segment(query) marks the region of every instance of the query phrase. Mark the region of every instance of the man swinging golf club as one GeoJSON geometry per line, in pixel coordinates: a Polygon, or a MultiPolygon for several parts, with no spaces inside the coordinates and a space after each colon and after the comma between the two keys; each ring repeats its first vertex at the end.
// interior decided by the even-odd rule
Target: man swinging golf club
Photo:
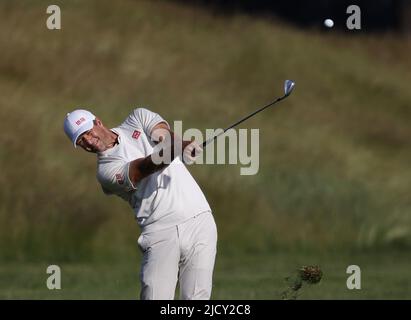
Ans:
{"type": "MultiPolygon", "coordinates": [[[[173,299],[177,281],[180,285],[180,299],[209,299],[211,294],[212,278],[216,252],[217,230],[210,207],[200,188],[186,168],[183,162],[193,162],[202,149],[196,142],[183,141],[172,132],[167,122],[159,115],[143,108],[139,108],[134,110],[120,126],[112,129],[106,128],[100,120],[87,110],[78,109],[67,115],[64,124],[64,130],[74,145],[82,147],[86,151],[97,154],[97,178],[106,194],[115,194],[128,201],[134,212],[142,231],[138,243],[143,253],[143,257],[140,276],[141,282],[141,299],[173,299]],[[160,143],[161,148],[156,148],[156,143],[160,143]],[[158,161],[162,159],[168,159],[171,161],[158,161]]],[[[288,97],[296,84],[290,80],[284,82],[284,95],[262,107],[223,130],[223,133],[260,112],[288,97]]],[[[202,143],[203,148],[218,137],[221,133],[202,143]]]]}
{"type": "Polygon", "coordinates": [[[174,299],[176,285],[179,280],[181,299],[210,299],[212,285],[212,277],[216,252],[217,232],[215,222],[209,205],[202,191],[183,163],[195,160],[194,153],[199,154],[202,150],[195,142],[183,141],[172,132],[168,124],[160,115],[143,108],[138,108],[133,111],[122,124],[115,128],[109,129],[104,126],[101,120],[86,110],[78,109],[66,115],[63,129],[73,144],[97,155],[97,177],[105,194],[115,194],[128,202],[133,210],[142,232],[138,240],[138,244],[143,254],[140,277],[141,283],[140,299],[174,299]],[[157,161],[163,158],[172,161],[157,161]],[[163,146],[159,151],[156,144],[163,146]]]}

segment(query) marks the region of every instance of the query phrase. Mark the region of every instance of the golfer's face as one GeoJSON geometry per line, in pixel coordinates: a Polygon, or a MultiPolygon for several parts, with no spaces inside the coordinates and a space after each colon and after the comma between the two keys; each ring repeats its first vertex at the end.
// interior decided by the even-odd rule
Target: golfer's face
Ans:
{"type": "Polygon", "coordinates": [[[94,153],[104,151],[106,148],[101,139],[101,127],[99,126],[94,125],[93,128],[87,131],[78,137],[77,141],[77,145],[84,149],[86,151],[94,153]]]}

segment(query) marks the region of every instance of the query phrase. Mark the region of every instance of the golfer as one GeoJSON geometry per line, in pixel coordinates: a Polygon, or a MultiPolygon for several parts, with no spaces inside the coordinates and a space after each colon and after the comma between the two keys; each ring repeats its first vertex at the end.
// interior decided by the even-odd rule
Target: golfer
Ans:
{"type": "Polygon", "coordinates": [[[183,163],[194,162],[193,149],[197,155],[203,150],[194,142],[183,141],[171,131],[168,123],[158,114],[143,108],[136,108],[120,126],[110,129],[106,128],[100,119],[87,110],[78,109],[66,115],[63,129],[75,147],[79,146],[86,151],[97,154],[97,178],[105,194],[114,194],[126,200],[133,210],[137,221],[141,229],[141,234],[138,239],[138,244],[143,254],[140,277],[141,283],[140,299],[174,299],[177,281],[180,287],[180,299],[210,299],[212,287],[212,277],[216,252],[217,232],[215,222],[209,205],[202,191],[183,163]],[[158,161],[167,158],[171,161],[158,161]]]}

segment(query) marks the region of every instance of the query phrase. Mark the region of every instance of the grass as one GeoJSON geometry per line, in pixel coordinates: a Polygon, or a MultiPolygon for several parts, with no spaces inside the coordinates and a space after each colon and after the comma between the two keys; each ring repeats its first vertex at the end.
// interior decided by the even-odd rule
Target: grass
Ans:
{"type": "Polygon", "coordinates": [[[277,21],[254,18],[243,15],[224,16],[168,1],[55,1],[62,8],[62,31],[48,31],[45,26],[47,1],[4,1],[0,5],[0,117],[2,121],[0,140],[0,259],[2,273],[8,275],[0,287],[3,297],[50,297],[42,288],[43,261],[61,261],[72,272],[73,282],[59,295],[70,297],[135,296],[136,261],[122,262],[134,256],[138,231],[130,209],[122,200],[104,196],[95,178],[95,158],[78,150],[74,150],[63,133],[62,122],[67,112],[78,106],[90,107],[108,127],[117,126],[136,106],[147,106],[171,122],[182,119],[184,128],[222,128],[281,93],[283,80],[289,77],[297,82],[294,95],[277,107],[251,119],[240,128],[260,128],[260,161],[258,175],[239,176],[239,165],[215,165],[193,166],[190,170],[207,196],[218,224],[220,249],[231,258],[221,257],[220,266],[235,267],[237,278],[217,267],[215,297],[274,297],[286,272],[311,259],[297,260],[303,252],[312,252],[313,261],[319,252],[334,252],[330,261],[330,285],[325,291],[312,287],[305,297],[349,297],[354,294],[376,297],[410,297],[405,272],[411,261],[407,256],[411,246],[411,204],[409,194],[411,188],[410,143],[411,96],[409,85],[411,78],[410,43],[393,34],[370,36],[303,30],[277,21]],[[339,252],[364,251],[363,264],[379,262],[377,252],[404,251],[398,265],[385,258],[375,275],[387,272],[387,290],[378,287],[375,279],[369,296],[365,288],[360,294],[337,289],[345,274],[340,272],[348,262],[338,265],[339,252]],[[121,275],[118,294],[116,287],[97,291],[117,273],[121,275]],[[268,263],[258,269],[248,263],[250,255],[268,263]],[[98,270],[107,275],[107,281],[99,282],[91,270],[98,270]],[[270,277],[269,260],[274,271],[273,285],[262,283],[270,277]],[[26,281],[34,290],[25,288],[26,281]]]}
{"type": "MultiPolygon", "coordinates": [[[[328,253],[274,252],[270,254],[252,254],[246,255],[226,254],[222,252],[218,257],[215,270],[212,299],[254,299],[281,300],[281,293],[287,289],[285,277],[292,275],[295,270],[303,265],[319,264],[324,274],[320,284],[308,286],[304,285],[297,299],[411,299],[410,281],[406,280],[409,274],[410,265],[406,256],[400,252],[368,253],[328,253]],[[347,290],[346,282],[349,275],[345,273],[348,266],[354,264],[361,267],[361,290],[347,290]]],[[[61,263],[62,277],[61,290],[47,290],[46,279],[50,275],[46,274],[47,263],[7,263],[0,266],[0,299],[139,299],[138,259],[132,255],[129,260],[119,261],[83,263],[61,263]]]]}

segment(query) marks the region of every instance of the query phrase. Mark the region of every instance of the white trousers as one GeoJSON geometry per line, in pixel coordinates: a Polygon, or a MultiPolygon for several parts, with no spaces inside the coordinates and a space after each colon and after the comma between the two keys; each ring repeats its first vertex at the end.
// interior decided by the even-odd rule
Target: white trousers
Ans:
{"type": "Polygon", "coordinates": [[[180,299],[189,300],[210,299],[212,287],[212,277],[216,253],[217,231],[212,212],[204,212],[190,219],[179,225],[163,230],[140,235],[138,243],[143,255],[140,277],[141,283],[140,299],[145,300],[170,300],[174,298],[177,280],[180,286],[180,299]]]}

